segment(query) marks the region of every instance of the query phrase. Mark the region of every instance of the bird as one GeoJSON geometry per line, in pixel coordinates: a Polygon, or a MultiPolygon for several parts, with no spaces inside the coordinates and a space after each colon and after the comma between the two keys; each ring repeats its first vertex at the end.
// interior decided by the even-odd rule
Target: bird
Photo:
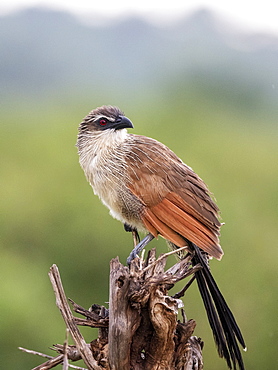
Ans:
{"type": "Polygon", "coordinates": [[[239,344],[246,350],[245,343],[241,331],[210,270],[209,259],[214,258],[221,260],[223,253],[219,240],[221,224],[220,219],[220,211],[204,181],[169,148],[155,139],[130,133],[126,129],[133,129],[133,123],[118,107],[110,105],[104,105],[93,110],[83,119],[78,128],[77,146],[79,157],[79,162],[94,192],[109,210],[112,216],[123,223],[126,231],[133,231],[137,236],[139,230],[148,233],[145,237],[133,250],[128,259],[129,263],[152,239],[160,236],[164,238],[173,249],[183,248],[192,255],[192,266],[201,265],[200,269],[195,272],[195,278],[204,304],[219,356],[225,359],[229,369],[245,370],[239,344]]]}

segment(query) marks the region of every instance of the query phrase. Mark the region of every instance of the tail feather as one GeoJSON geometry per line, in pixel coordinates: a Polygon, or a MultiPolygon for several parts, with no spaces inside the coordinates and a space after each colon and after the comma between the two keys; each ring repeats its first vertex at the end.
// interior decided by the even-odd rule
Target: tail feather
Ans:
{"type": "Polygon", "coordinates": [[[207,288],[205,279],[203,275],[202,271],[197,271],[195,275],[200,293],[207,313],[208,318],[213,334],[215,342],[217,346],[218,351],[220,358],[224,357],[226,360],[229,368],[231,368],[231,363],[230,359],[229,352],[225,343],[226,342],[222,328],[210,294],[208,288],[207,288]]]}
{"type": "Polygon", "coordinates": [[[225,359],[229,368],[236,370],[238,365],[239,370],[244,370],[244,366],[240,350],[238,345],[238,341],[245,349],[245,344],[240,330],[231,311],[228,306],[215,281],[211,274],[206,260],[198,247],[194,244],[190,243],[195,252],[192,262],[194,265],[201,264],[202,268],[198,271],[195,274],[199,290],[202,297],[214,338],[218,350],[219,356],[225,359]]]}

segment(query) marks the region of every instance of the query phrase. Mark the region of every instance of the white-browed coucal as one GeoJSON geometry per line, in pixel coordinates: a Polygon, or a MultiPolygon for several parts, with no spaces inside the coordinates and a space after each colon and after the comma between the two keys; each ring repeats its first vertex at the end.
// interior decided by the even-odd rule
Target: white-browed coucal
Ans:
{"type": "Polygon", "coordinates": [[[192,261],[193,266],[199,264],[203,267],[194,274],[203,300],[219,355],[225,359],[229,368],[244,370],[244,366],[238,342],[245,348],[244,340],[234,317],[211,274],[208,264],[208,257],[213,257],[220,260],[223,254],[219,241],[219,235],[221,224],[219,220],[219,209],[211,198],[207,187],[197,174],[171,151],[168,147],[153,139],[143,136],[128,133],[126,128],[133,128],[133,124],[119,108],[111,106],[102,106],[90,112],[80,124],[77,145],[80,158],[80,164],[95,193],[109,209],[112,216],[123,222],[127,230],[147,231],[149,233],[130,255],[129,261],[153,238],[159,235],[166,239],[173,248],[186,247],[193,256],[192,261]]]}

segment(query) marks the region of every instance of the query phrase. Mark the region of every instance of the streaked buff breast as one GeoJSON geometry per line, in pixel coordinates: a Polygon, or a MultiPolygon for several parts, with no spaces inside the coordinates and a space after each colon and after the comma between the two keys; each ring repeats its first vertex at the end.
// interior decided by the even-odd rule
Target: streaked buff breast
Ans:
{"type": "Polygon", "coordinates": [[[109,132],[107,132],[107,135],[103,135],[94,139],[94,144],[91,148],[89,155],[83,156],[87,161],[80,161],[82,167],[96,195],[98,195],[104,205],[109,208],[111,215],[117,219],[139,229],[145,229],[140,219],[140,215],[143,209],[142,203],[130,191],[128,187],[129,179],[127,173],[127,165],[125,158],[130,146],[125,145],[126,134],[115,135],[115,131],[110,141],[109,132]]]}

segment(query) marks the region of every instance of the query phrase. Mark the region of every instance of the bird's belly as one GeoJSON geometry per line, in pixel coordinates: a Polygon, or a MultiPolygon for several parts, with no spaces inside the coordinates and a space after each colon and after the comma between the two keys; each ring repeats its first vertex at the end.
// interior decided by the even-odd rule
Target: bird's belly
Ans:
{"type": "Polygon", "coordinates": [[[118,176],[113,176],[107,171],[107,167],[100,169],[98,165],[98,171],[93,171],[94,175],[89,180],[95,194],[99,197],[102,202],[110,211],[111,216],[119,220],[124,223],[128,223],[130,226],[135,227],[140,230],[145,230],[144,226],[141,220],[141,216],[144,206],[130,191],[126,185],[126,180],[118,171],[118,176]]]}

